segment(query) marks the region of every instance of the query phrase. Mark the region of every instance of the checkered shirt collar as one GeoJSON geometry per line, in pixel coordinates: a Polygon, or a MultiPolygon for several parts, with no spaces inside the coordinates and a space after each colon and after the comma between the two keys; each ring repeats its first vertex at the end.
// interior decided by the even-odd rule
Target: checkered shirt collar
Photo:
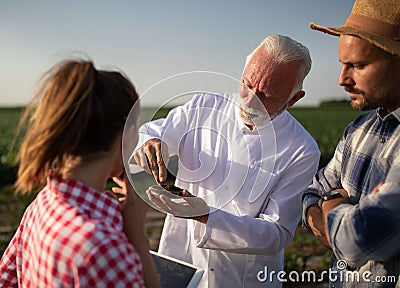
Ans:
{"type": "Polygon", "coordinates": [[[48,176],[47,185],[59,200],[67,202],[70,206],[77,207],[80,213],[87,215],[88,218],[95,219],[101,219],[117,229],[122,229],[122,217],[119,202],[106,194],[97,190],[87,186],[79,181],[71,179],[63,179],[56,170],[50,170],[48,176]]]}

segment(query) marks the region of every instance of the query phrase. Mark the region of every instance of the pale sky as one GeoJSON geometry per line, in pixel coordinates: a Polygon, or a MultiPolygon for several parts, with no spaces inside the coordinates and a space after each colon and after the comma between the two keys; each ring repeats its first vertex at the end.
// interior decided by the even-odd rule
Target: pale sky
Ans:
{"type": "MultiPolygon", "coordinates": [[[[157,82],[180,73],[195,71],[209,71],[225,74],[239,80],[246,57],[265,36],[272,34],[280,34],[288,36],[302,43],[309,48],[313,62],[312,70],[306,79],[304,89],[307,95],[296,105],[317,105],[321,100],[346,98],[346,93],[336,84],[340,67],[337,55],[337,38],[308,28],[310,22],[331,26],[338,26],[343,24],[351,10],[354,1],[344,0],[333,1],[329,0],[251,0],[247,1],[231,0],[208,0],[120,1],[88,0],[52,1],[48,0],[36,1],[2,0],[0,6],[0,106],[12,106],[26,104],[35,92],[36,84],[42,74],[54,64],[64,59],[77,55],[88,55],[98,68],[117,67],[126,73],[141,94],[157,82]]],[[[157,105],[168,98],[169,92],[165,91],[162,95],[142,98],[143,106],[157,105]]],[[[189,81],[177,82],[176,85],[186,85],[188,90],[195,85],[189,81]]]]}

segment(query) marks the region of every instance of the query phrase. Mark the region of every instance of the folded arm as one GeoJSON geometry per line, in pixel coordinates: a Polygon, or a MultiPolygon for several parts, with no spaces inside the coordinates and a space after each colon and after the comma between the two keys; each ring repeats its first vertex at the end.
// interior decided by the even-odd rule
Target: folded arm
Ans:
{"type": "Polygon", "coordinates": [[[353,267],[358,267],[364,264],[369,260],[380,261],[387,261],[400,256],[400,247],[398,239],[400,239],[400,211],[398,206],[400,202],[400,163],[391,168],[383,185],[359,201],[358,205],[341,205],[331,211],[327,216],[327,223],[333,250],[338,259],[346,260],[348,264],[353,267]]]}

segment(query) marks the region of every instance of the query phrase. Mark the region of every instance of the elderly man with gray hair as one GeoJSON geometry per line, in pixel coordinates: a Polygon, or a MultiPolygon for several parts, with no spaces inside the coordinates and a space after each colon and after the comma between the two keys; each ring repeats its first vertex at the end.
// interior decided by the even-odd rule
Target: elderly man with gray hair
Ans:
{"type": "Polygon", "coordinates": [[[320,154],[317,145],[311,136],[286,110],[304,96],[303,81],[311,67],[311,59],[307,48],[289,37],[278,35],[270,35],[248,57],[242,76],[238,95],[205,93],[195,95],[191,101],[170,111],[166,118],[153,121],[140,128],[141,138],[137,149],[133,154],[136,163],[152,175],[161,186],[166,180],[167,172],[165,150],[169,155],[178,154],[179,166],[175,185],[184,189],[185,203],[175,203],[163,195],[158,197],[148,191],[148,196],[161,210],[171,213],[166,218],[158,252],[192,263],[205,269],[199,287],[281,287],[281,281],[276,274],[283,269],[284,247],[292,240],[301,216],[301,195],[316,173],[320,154]]]}

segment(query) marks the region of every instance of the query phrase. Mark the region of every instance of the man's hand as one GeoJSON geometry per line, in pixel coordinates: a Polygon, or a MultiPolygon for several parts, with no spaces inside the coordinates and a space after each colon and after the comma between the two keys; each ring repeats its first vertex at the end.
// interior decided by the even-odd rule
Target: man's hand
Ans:
{"type": "Polygon", "coordinates": [[[330,243],[329,231],[328,222],[328,216],[329,212],[338,206],[342,204],[346,204],[350,203],[348,193],[345,189],[341,188],[343,189],[337,189],[333,191],[338,192],[344,197],[340,198],[337,198],[321,202],[320,201],[320,206],[322,213],[323,224],[324,228],[324,232],[326,240],[329,244],[330,247],[330,243]]]}
{"type": "Polygon", "coordinates": [[[377,194],[379,192],[379,188],[385,183],[383,182],[380,183],[372,190],[370,194],[373,195],[377,194]]]}
{"type": "Polygon", "coordinates": [[[167,145],[159,139],[151,139],[146,142],[138,149],[134,151],[133,156],[136,163],[148,173],[152,173],[157,183],[165,183],[167,176],[167,166],[169,158],[168,149],[167,145]]]}
{"type": "Polygon", "coordinates": [[[325,232],[321,209],[317,206],[312,206],[307,209],[307,213],[306,216],[308,225],[315,236],[323,245],[329,248],[330,248],[330,245],[325,234],[325,232]]]}
{"type": "Polygon", "coordinates": [[[208,215],[210,210],[207,204],[202,198],[196,197],[191,194],[186,190],[183,190],[182,196],[185,198],[180,198],[176,202],[172,200],[165,194],[156,190],[151,186],[146,192],[149,198],[160,210],[178,217],[192,219],[199,221],[206,224],[208,219],[208,215]]]}

